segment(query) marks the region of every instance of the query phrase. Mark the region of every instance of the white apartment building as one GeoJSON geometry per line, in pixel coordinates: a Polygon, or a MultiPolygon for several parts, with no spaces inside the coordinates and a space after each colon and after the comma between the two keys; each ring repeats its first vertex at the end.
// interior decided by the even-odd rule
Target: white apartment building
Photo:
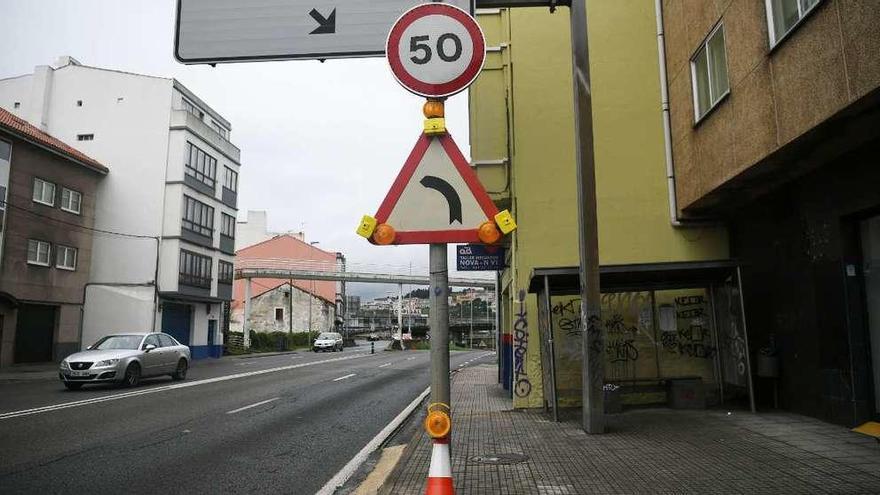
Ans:
{"type": "Polygon", "coordinates": [[[95,233],[89,285],[85,289],[80,344],[83,348],[104,335],[115,332],[161,330],[190,346],[195,357],[219,356],[222,348],[223,303],[231,301],[240,150],[230,142],[231,124],[175,79],[149,76],[82,65],[71,57],[61,57],[54,66],[36,66],[34,73],[0,80],[0,106],[114,169],[113,177],[102,181],[98,189],[95,228],[107,232],[132,234],[140,237],[95,233]]]}

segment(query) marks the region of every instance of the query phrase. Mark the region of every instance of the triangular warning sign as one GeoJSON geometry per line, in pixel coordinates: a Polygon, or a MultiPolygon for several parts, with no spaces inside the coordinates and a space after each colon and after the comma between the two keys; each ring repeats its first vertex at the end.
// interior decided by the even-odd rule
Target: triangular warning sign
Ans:
{"type": "Polygon", "coordinates": [[[396,232],[394,244],[462,243],[479,242],[478,229],[483,222],[492,221],[498,210],[450,135],[429,136],[422,134],[380,207],[375,217],[379,224],[389,224],[396,232]]]}

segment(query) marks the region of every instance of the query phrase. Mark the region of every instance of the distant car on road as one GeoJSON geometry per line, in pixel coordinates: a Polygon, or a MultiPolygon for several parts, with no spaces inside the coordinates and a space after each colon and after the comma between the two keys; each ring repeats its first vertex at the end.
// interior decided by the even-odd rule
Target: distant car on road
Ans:
{"type": "Polygon", "coordinates": [[[189,347],[181,344],[169,335],[162,333],[131,333],[106,336],[87,348],[87,350],[67,356],[60,364],[59,377],[66,388],[76,390],[88,383],[117,383],[123,386],[133,387],[137,385],[142,377],[169,375],[175,380],[185,380],[191,356],[189,347]]]}
{"type": "Polygon", "coordinates": [[[315,352],[322,351],[328,351],[339,352],[343,351],[343,338],[341,334],[333,332],[326,332],[319,334],[313,344],[312,350],[315,352]]]}

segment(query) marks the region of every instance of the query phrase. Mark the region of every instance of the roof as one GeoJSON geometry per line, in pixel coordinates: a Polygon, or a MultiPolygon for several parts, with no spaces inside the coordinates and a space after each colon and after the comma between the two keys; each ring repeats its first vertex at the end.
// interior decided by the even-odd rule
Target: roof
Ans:
{"type": "MultiPolygon", "coordinates": [[[[599,267],[600,285],[602,292],[618,292],[675,289],[706,287],[715,284],[721,284],[729,277],[737,275],[737,270],[740,265],[736,260],[713,260],[690,262],[669,262],[617,265],[604,265],[599,267]]],[[[579,267],[554,267],[552,268],[534,268],[531,273],[528,291],[533,294],[543,291],[544,277],[547,277],[551,295],[576,295],[580,293],[579,267]]]]}
{"type": "Polygon", "coordinates": [[[0,108],[0,129],[16,137],[48,150],[78,164],[97,172],[105,175],[110,171],[107,167],[92,158],[39,129],[4,109],[0,108]]]}

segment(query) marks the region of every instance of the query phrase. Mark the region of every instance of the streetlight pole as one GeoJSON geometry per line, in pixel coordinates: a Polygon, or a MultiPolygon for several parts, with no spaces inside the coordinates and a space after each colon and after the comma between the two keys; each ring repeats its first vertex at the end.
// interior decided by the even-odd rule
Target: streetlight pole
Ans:
{"type": "MultiPolygon", "coordinates": [[[[307,338],[310,348],[312,345],[311,336],[313,323],[312,318],[312,312],[313,300],[315,296],[315,285],[314,280],[311,280],[310,283],[311,290],[309,296],[309,306],[308,329],[307,338]]],[[[313,241],[309,243],[311,247],[313,247],[321,242],[319,241],[313,241]]]]}
{"type": "Polygon", "coordinates": [[[472,299],[469,304],[470,308],[470,318],[469,341],[469,346],[472,351],[473,347],[473,306],[474,300],[472,299]]]}

